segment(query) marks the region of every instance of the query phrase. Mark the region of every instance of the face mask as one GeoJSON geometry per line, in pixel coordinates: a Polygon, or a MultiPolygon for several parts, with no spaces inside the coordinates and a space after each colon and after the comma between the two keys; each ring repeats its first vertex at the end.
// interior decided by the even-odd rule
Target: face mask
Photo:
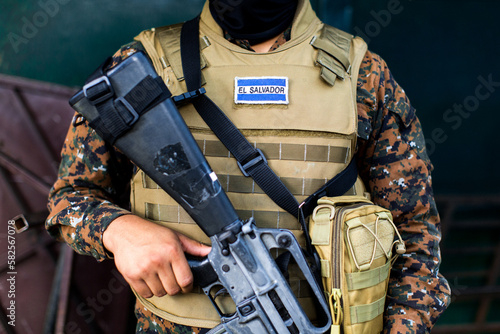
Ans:
{"type": "Polygon", "coordinates": [[[209,7],[214,20],[220,25],[223,30],[228,32],[233,38],[240,39],[246,39],[253,45],[270,39],[277,36],[281,33],[292,23],[297,6],[297,0],[209,0],[209,7]]]}

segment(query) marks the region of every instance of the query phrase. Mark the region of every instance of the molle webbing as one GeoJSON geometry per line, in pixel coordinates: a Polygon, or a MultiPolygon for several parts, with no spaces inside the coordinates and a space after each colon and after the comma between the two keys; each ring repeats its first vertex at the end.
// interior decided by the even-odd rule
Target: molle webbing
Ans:
{"type": "MultiPolygon", "coordinates": [[[[347,163],[349,158],[349,149],[345,147],[325,146],[318,145],[298,144],[263,143],[262,143],[255,143],[256,148],[263,150],[265,152],[268,159],[290,160],[318,162],[347,163]]],[[[206,156],[215,157],[230,157],[230,151],[219,141],[198,140],[198,144],[206,156]]]]}
{"type": "MultiPolygon", "coordinates": [[[[326,175],[343,169],[350,154],[349,149],[341,144],[337,146],[327,144],[333,140],[323,139],[314,139],[318,144],[304,144],[295,137],[278,138],[267,138],[267,142],[263,142],[266,138],[258,138],[251,143],[264,151],[271,167],[279,172],[282,181],[296,198],[301,201],[324,185],[329,179],[326,175]],[[297,177],[296,170],[305,169],[313,163],[316,168],[297,177]]],[[[241,218],[245,219],[253,216],[260,227],[283,228],[295,230],[301,230],[296,218],[276,206],[255,183],[253,179],[244,177],[227,149],[214,138],[195,131],[194,135],[199,146],[217,175],[223,188],[233,203],[241,218]]],[[[138,175],[137,183],[143,189],[140,197],[151,199],[145,202],[144,213],[145,217],[156,221],[169,222],[180,224],[195,224],[188,215],[172,200],[160,200],[154,194],[162,191],[147,175],[138,175]]],[[[363,188],[360,181],[346,193],[349,194],[363,194],[363,188]]]]}
{"type": "MultiPolygon", "coordinates": [[[[241,209],[235,208],[240,217],[253,217],[258,222],[260,227],[271,228],[297,229],[297,219],[281,210],[263,210],[241,209]]],[[[171,205],[145,202],[145,218],[156,221],[171,222],[176,222],[180,224],[195,224],[192,220],[176,203],[171,205]]],[[[225,192],[229,194],[233,193],[244,194],[265,194],[255,183],[252,179],[237,175],[232,176],[226,175],[217,175],[225,192]]],[[[326,183],[326,180],[316,179],[317,180],[294,179],[288,180],[283,178],[283,181],[293,195],[300,196],[313,192],[326,183]]],[[[159,189],[157,185],[150,178],[143,174],[143,185],[144,189],[159,189]]],[[[355,195],[357,190],[353,186],[345,195],[355,195]]]]}

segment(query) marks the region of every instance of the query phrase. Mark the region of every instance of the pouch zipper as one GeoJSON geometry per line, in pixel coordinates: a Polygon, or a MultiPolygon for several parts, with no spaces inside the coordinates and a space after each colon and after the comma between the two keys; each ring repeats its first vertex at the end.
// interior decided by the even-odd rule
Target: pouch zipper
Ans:
{"type": "Polygon", "coordinates": [[[343,269],[341,261],[341,252],[343,251],[342,244],[342,232],[341,219],[346,211],[366,205],[370,205],[370,203],[359,203],[351,205],[343,206],[339,208],[332,204],[334,214],[332,232],[332,243],[331,241],[332,249],[332,288],[329,297],[329,302],[331,310],[332,318],[331,334],[340,334],[343,321],[343,298],[341,288],[341,280],[343,269]]]}
{"type": "Polygon", "coordinates": [[[341,288],[341,280],[342,270],[334,270],[337,268],[342,268],[341,260],[342,242],[343,242],[341,233],[342,231],[341,220],[345,212],[349,210],[361,207],[366,205],[370,205],[370,203],[358,203],[356,204],[348,205],[335,210],[335,214],[333,223],[332,244],[332,263],[334,264],[332,267],[332,289],[334,290],[338,289],[339,291],[341,288]]]}

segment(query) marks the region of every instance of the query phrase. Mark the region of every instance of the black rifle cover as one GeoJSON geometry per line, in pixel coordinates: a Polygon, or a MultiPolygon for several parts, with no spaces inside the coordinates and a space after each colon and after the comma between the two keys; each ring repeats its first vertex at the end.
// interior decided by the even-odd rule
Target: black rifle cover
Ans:
{"type": "MultiPolygon", "coordinates": [[[[180,204],[209,237],[219,233],[228,225],[239,219],[223,188],[205,158],[171,98],[167,98],[138,117],[134,118],[129,130],[117,138],[114,145],[180,204]]],[[[141,51],[132,55],[105,73],[114,94],[112,103],[123,102],[123,98],[147,77],[158,78],[157,74],[149,60],[141,51]]],[[[70,101],[70,105],[88,121],[91,126],[101,117],[99,109],[87,96],[85,87],[77,93],[70,101]]],[[[98,134],[104,134],[109,131],[104,128],[95,127],[98,134]]],[[[102,80],[97,79],[100,83],[107,82],[103,76],[102,80]]],[[[124,115],[123,119],[130,119],[130,115],[124,115]]]]}

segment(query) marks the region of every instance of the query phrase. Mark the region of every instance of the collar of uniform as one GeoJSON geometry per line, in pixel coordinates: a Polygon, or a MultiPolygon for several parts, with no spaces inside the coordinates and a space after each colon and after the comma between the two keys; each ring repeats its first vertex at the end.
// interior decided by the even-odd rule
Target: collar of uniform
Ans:
{"type": "MultiPolygon", "coordinates": [[[[298,6],[292,26],[290,39],[297,39],[302,35],[307,33],[313,25],[315,26],[321,23],[317,17],[309,1],[310,0],[298,0],[298,6]]],[[[232,43],[225,39],[223,30],[216,22],[213,18],[210,12],[208,1],[206,1],[200,16],[200,27],[207,29],[211,33],[209,37],[212,37],[222,44],[224,44],[230,48],[235,47],[250,52],[254,52],[242,48],[232,43]]]]}

